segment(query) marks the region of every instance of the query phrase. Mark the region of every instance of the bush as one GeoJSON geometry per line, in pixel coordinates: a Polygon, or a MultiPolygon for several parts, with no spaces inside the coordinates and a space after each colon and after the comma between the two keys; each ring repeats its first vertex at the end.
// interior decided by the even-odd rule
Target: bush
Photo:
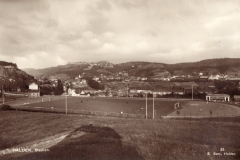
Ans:
{"type": "Polygon", "coordinates": [[[0,111],[3,111],[10,110],[10,106],[5,104],[4,104],[0,106],[0,111]]]}

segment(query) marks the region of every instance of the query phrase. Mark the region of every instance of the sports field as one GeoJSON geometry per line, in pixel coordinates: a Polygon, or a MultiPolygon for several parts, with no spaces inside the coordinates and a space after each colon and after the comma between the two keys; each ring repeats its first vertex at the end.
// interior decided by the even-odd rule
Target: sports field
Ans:
{"type": "MultiPolygon", "coordinates": [[[[109,112],[120,113],[137,114],[141,114],[145,115],[146,113],[146,101],[145,99],[133,98],[103,98],[95,97],[97,98],[91,97],[86,98],[80,97],[67,97],[67,108],[70,110],[77,110],[92,111],[109,112]]],[[[173,110],[174,106],[174,104],[178,102],[179,101],[169,100],[157,100],[156,98],[154,102],[155,118],[161,118],[159,117],[167,114],[173,110]]],[[[48,108],[61,109],[65,109],[66,105],[66,100],[63,96],[63,98],[54,100],[52,101],[46,101],[37,103],[29,104],[25,104],[26,107],[43,108],[48,108]]],[[[148,116],[152,118],[153,112],[153,101],[152,99],[148,99],[147,104],[147,108],[148,116]]],[[[183,103],[185,102],[180,102],[183,103]]]]}
{"type": "Polygon", "coordinates": [[[177,111],[175,111],[168,115],[167,117],[191,117],[189,116],[196,118],[216,117],[229,117],[240,116],[240,107],[235,106],[230,104],[222,103],[207,102],[201,101],[192,101],[188,103],[180,110],[179,111],[180,114],[178,116],[177,111]],[[211,109],[211,113],[210,115],[210,111],[211,109]]]}

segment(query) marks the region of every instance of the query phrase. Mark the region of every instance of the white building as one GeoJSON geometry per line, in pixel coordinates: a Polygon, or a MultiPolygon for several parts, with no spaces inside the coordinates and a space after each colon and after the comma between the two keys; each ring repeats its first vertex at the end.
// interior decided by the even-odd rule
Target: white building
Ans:
{"type": "Polygon", "coordinates": [[[29,84],[29,93],[28,91],[29,97],[40,97],[40,92],[37,84],[33,82],[34,83],[29,84]]]}
{"type": "Polygon", "coordinates": [[[210,94],[206,95],[206,101],[220,101],[229,102],[230,100],[230,96],[226,94],[210,94]]]}
{"type": "Polygon", "coordinates": [[[38,85],[37,84],[33,82],[34,83],[29,84],[29,89],[32,90],[38,90],[38,85]]]}

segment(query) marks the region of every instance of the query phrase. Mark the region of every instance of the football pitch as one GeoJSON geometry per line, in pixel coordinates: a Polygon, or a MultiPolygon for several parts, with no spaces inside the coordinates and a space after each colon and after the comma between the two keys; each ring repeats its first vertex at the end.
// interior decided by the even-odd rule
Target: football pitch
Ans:
{"type": "MultiPolygon", "coordinates": [[[[95,111],[104,112],[120,113],[137,114],[141,114],[145,115],[146,113],[146,99],[142,98],[102,98],[98,97],[94,98],[95,97],[70,97],[64,98],[63,96],[63,98],[51,101],[47,101],[24,105],[27,107],[40,108],[44,108],[65,109],[66,107],[66,101],[67,103],[67,109],[70,110],[95,111]]],[[[174,110],[174,104],[180,101],[175,100],[163,100],[155,99],[154,102],[155,118],[160,118],[160,117],[169,113],[174,110]]],[[[153,112],[153,100],[152,98],[147,100],[147,108],[148,116],[152,118],[153,112]]],[[[186,103],[184,102],[179,102],[182,103],[186,103]]]]}
{"type": "Polygon", "coordinates": [[[177,117],[189,117],[198,118],[217,117],[233,117],[240,116],[240,107],[235,106],[230,104],[224,103],[205,102],[203,101],[192,101],[187,104],[180,110],[179,109],[179,114],[178,116],[177,111],[175,111],[168,115],[166,118],[177,117]]]}

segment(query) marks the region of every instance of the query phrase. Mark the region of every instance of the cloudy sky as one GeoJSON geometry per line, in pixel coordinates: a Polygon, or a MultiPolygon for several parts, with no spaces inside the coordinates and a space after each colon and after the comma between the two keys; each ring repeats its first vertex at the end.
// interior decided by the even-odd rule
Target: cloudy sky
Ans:
{"type": "Polygon", "coordinates": [[[76,62],[83,61],[92,62],[105,60],[114,63],[118,63],[130,61],[146,61],[166,63],[173,63],[195,61],[212,58],[240,57],[240,0],[89,0],[0,0],[0,60],[17,63],[19,68],[43,68],[65,64],[68,62],[76,62]]]}

